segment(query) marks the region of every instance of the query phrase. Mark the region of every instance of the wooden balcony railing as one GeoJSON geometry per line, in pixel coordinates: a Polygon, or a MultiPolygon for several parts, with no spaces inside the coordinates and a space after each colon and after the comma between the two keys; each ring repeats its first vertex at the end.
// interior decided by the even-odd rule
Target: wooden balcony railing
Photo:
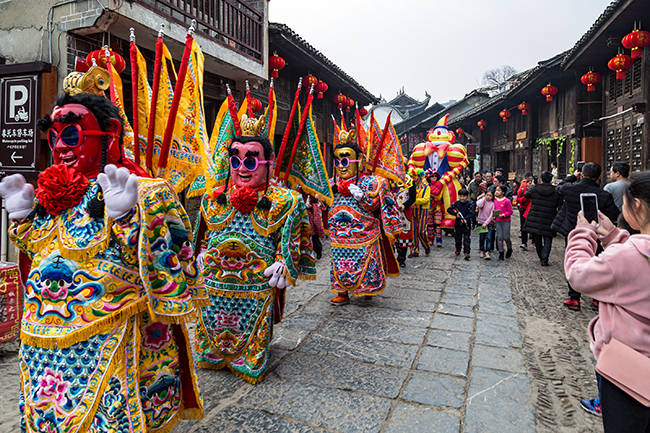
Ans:
{"type": "Polygon", "coordinates": [[[135,0],[139,3],[162,15],[187,25],[195,18],[197,22],[197,31],[216,41],[229,47],[237,52],[262,63],[263,59],[263,40],[264,18],[262,13],[242,1],[232,0],[135,0]]]}

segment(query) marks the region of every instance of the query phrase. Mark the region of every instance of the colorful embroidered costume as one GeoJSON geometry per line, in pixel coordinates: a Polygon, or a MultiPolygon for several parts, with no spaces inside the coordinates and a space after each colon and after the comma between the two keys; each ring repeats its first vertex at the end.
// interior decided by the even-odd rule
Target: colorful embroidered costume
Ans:
{"type": "Polygon", "coordinates": [[[246,213],[240,212],[231,203],[234,186],[226,195],[226,204],[222,205],[206,195],[202,201],[201,212],[208,228],[204,276],[212,305],[203,308],[201,318],[197,325],[196,338],[197,359],[200,366],[205,368],[220,369],[226,367],[250,383],[261,381],[268,364],[273,325],[281,311],[274,311],[274,304],[281,303],[282,299],[276,299],[277,290],[269,285],[269,278],[264,275],[265,269],[279,260],[286,265],[285,274],[290,284],[294,285],[297,278],[314,279],[316,272],[310,238],[311,231],[303,201],[299,193],[270,184],[265,195],[272,203],[270,210],[255,209],[246,213]]]}
{"type": "Polygon", "coordinates": [[[331,240],[332,262],[331,277],[333,293],[347,293],[356,296],[369,296],[379,294],[385,288],[386,275],[400,274],[392,252],[392,244],[394,237],[402,231],[402,224],[395,200],[389,191],[388,182],[384,178],[377,176],[362,175],[338,182],[333,204],[330,210],[328,223],[331,240]],[[355,183],[364,193],[363,199],[358,200],[350,194],[348,188],[355,183]]]}
{"type": "Polygon", "coordinates": [[[203,410],[185,323],[195,320],[199,308],[208,301],[194,262],[190,223],[169,183],[159,179],[138,178],[137,206],[125,215],[115,220],[107,216],[96,218],[90,209],[103,198],[99,184],[92,179],[80,202],[56,215],[35,210],[27,217],[12,224],[10,234],[15,244],[33,260],[25,291],[25,301],[21,332],[20,367],[23,432],[168,432],[183,418],[202,418],[203,410]]]}

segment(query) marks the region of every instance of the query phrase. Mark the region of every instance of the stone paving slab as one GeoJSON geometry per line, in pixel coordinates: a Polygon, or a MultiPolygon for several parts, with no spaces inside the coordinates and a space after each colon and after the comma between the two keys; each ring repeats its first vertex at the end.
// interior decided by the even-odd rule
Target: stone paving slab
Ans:
{"type": "Polygon", "coordinates": [[[426,342],[428,345],[463,351],[469,351],[470,347],[470,340],[472,336],[470,333],[457,332],[446,330],[440,330],[434,329],[429,332],[426,342]]]}
{"type": "Polygon", "coordinates": [[[445,406],[459,408],[464,404],[465,380],[453,377],[421,372],[415,372],[409,379],[403,394],[402,399],[410,401],[420,403],[431,406],[445,406]]]}
{"type": "Polygon", "coordinates": [[[479,314],[479,318],[476,327],[476,342],[482,344],[503,347],[512,347],[521,348],[522,344],[521,336],[517,326],[516,318],[503,316],[485,315],[479,314]]]}
{"type": "Polygon", "coordinates": [[[285,416],[312,425],[337,431],[352,432],[379,432],[382,424],[388,415],[391,404],[390,400],[369,395],[279,379],[277,376],[269,376],[251,392],[241,398],[238,403],[247,407],[285,416]]]}
{"type": "Polygon", "coordinates": [[[389,421],[384,433],[454,433],[460,431],[460,421],[458,417],[445,412],[426,407],[400,403],[395,409],[389,421]]]}
{"type": "Polygon", "coordinates": [[[346,359],[306,353],[297,352],[289,355],[274,371],[280,378],[290,380],[316,384],[332,388],[356,391],[376,395],[381,397],[394,398],[399,394],[400,389],[408,374],[408,369],[380,366],[346,359]]]}
{"type": "Polygon", "coordinates": [[[435,314],[432,324],[432,328],[471,333],[473,329],[474,318],[454,316],[441,314],[435,314]]]}
{"type": "Polygon", "coordinates": [[[468,367],[469,357],[469,353],[464,351],[460,351],[428,346],[422,347],[422,350],[417,365],[417,370],[424,370],[458,376],[466,376],[468,367]]]}

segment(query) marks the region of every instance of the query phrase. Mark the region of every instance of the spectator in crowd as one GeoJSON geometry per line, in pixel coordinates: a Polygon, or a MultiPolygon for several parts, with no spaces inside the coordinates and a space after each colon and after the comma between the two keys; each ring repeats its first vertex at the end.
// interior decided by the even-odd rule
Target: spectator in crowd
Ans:
{"type": "Polygon", "coordinates": [[[605,433],[622,432],[648,432],[650,428],[650,408],[640,402],[650,400],[650,376],[640,373],[650,369],[650,293],[647,286],[650,275],[650,172],[646,171],[632,177],[624,190],[622,210],[624,218],[634,230],[639,230],[640,234],[630,235],[627,231],[616,228],[606,214],[599,213],[600,225],[589,223],[581,212],[577,215],[577,226],[569,235],[564,264],[567,279],[577,290],[600,301],[600,312],[589,325],[590,346],[596,359],[597,379],[599,391],[599,399],[582,400],[583,407],[593,407],[595,412],[601,408],[605,433]],[[598,255],[597,248],[599,239],[605,250],[598,255]],[[636,389],[637,395],[627,393],[626,389],[636,389]]]}
{"type": "Polygon", "coordinates": [[[486,193],[480,196],[476,204],[477,212],[477,222],[480,229],[479,240],[479,257],[489,260],[491,259],[490,253],[493,236],[493,232],[495,231],[494,214],[494,197],[491,191],[487,191],[486,193]]]}
{"type": "Polygon", "coordinates": [[[506,188],[506,192],[505,197],[512,201],[513,192],[509,185],[508,186],[507,180],[504,175],[499,175],[494,177],[494,182],[492,186],[487,189],[491,190],[495,196],[496,198],[496,188],[501,185],[505,187],[506,188]]]}
{"type": "Polygon", "coordinates": [[[456,201],[447,209],[449,213],[456,217],[454,229],[455,233],[455,238],[456,256],[459,256],[461,252],[461,247],[464,252],[464,260],[470,260],[470,255],[471,241],[470,237],[472,226],[471,228],[471,223],[474,219],[475,209],[474,203],[469,200],[469,192],[465,189],[461,189],[458,193],[459,199],[456,201]]]}
{"type": "MultiPolygon", "coordinates": [[[[610,193],[601,189],[598,183],[601,175],[601,167],[596,163],[590,162],[583,165],[581,174],[582,178],[579,182],[572,184],[566,184],[558,189],[559,195],[562,205],[552,224],[552,229],[556,232],[564,236],[566,241],[569,232],[575,228],[577,219],[577,215],[581,208],[580,194],[585,193],[593,193],[597,195],[598,205],[599,210],[611,220],[616,222],[619,212],[610,193]]],[[[580,293],[574,290],[569,282],[568,287],[569,299],[564,301],[564,305],[571,310],[580,311],[580,293]]],[[[591,306],[596,310],[597,304],[595,303],[591,306]]]]}
{"type": "Polygon", "coordinates": [[[502,176],[504,175],[504,171],[503,168],[496,168],[494,174],[495,177],[502,176]]]}
{"type": "Polygon", "coordinates": [[[559,181],[558,168],[557,163],[553,162],[551,162],[551,169],[552,179],[552,183],[555,183],[559,181]]]}
{"type": "Polygon", "coordinates": [[[559,206],[559,195],[555,186],[551,184],[553,177],[550,172],[545,171],[540,175],[542,183],[528,188],[524,195],[530,204],[525,222],[525,227],[526,232],[531,234],[534,240],[536,251],[542,266],[549,266],[549,259],[554,233],[551,227],[559,206]]]}
{"type": "Polygon", "coordinates": [[[527,214],[529,210],[530,200],[524,196],[526,192],[534,184],[533,173],[528,171],[522,181],[517,192],[517,204],[519,209],[520,219],[520,227],[521,249],[527,250],[528,237],[528,233],[525,229],[525,225],[527,214]]]}
{"type": "Polygon", "coordinates": [[[470,202],[471,201],[476,202],[479,194],[478,193],[480,184],[483,181],[482,176],[480,172],[476,172],[475,174],[474,172],[474,179],[468,184],[467,189],[469,193],[470,202]]]}
{"type": "Polygon", "coordinates": [[[613,197],[615,203],[620,211],[622,208],[623,195],[627,186],[630,168],[629,164],[624,162],[615,162],[610,171],[610,179],[612,182],[605,185],[604,190],[610,193],[613,197]]]}
{"type": "Polygon", "coordinates": [[[496,237],[499,254],[499,260],[504,260],[504,258],[510,258],[512,254],[512,245],[510,237],[510,227],[512,211],[511,199],[506,198],[507,189],[508,191],[507,185],[501,184],[496,189],[494,201],[494,210],[499,213],[495,216],[496,226],[496,237]],[[504,243],[508,250],[504,252],[504,243]]]}

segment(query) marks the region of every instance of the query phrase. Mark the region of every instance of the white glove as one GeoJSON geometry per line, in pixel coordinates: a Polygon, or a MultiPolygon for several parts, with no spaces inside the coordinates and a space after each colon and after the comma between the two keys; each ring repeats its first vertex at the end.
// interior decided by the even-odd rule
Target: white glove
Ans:
{"type": "Polygon", "coordinates": [[[286,288],[288,284],[285,275],[284,275],[286,267],[285,264],[279,261],[277,261],[264,270],[264,277],[270,277],[269,284],[272,287],[282,289],[286,288]]]}
{"type": "Polygon", "coordinates": [[[355,184],[351,184],[348,188],[350,192],[355,199],[359,201],[360,200],[364,197],[364,193],[362,189],[357,185],[355,184]]]}
{"type": "Polygon", "coordinates": [[[110,164],[105,167],[105,173],[98,174],[97,181],[101,187],[104,195],[105,209],[109,217],[115,219],[119,219],[125,215],[136,206],[138,195],[138,182],[136,174],[130,174],[129,170],[124,167],[116,168],[115,165],[110,164]]]}
{"type": "Polygon", "coordinates": [[[198,270],[201,274],[203,273],[205,266],[205,259],[206,251],[202,251],[196,258],[196,262],[198,270]]]}
{"type": "Polygon", "coordinates": [[[35,195],[33,186],[25,181],[25,178],[20,174],[14,174],[3,178],[0,182],[0,195],[4,201],[4,206],[8,213],[9,220],[19,220],[24,218],[32,211],[34,204],[34,199],[35,195]]]}

